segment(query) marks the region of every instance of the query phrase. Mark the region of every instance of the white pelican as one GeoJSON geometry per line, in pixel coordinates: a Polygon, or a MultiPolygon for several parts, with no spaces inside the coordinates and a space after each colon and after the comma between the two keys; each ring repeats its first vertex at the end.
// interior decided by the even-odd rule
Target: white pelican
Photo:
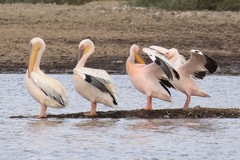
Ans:
{"type": "Polygon", "coordinates": [[[97,115],[96,110],[97,103],[101,103],[105,105],[110,107],[114,107],[114,105],[117,105],[117,101],[115,92],[115,87],[113,81],[110,76],[105,70],[95,69],[84,67],[85,63],[88,58],[94,51],[95,47],[93,43],[90,39],[85,39],[80,42],[79,47],[80,51],[78,64],[77,65],[73,70],[74,74],[74,85],[77,92],[86,99],[90,101],[91,103],[91,110],[89,114],[86,115],[94,116],[97,115]]]}
{"type": "Polygon", "coordinates": [[[174,73],[176,77],[178,77],[179,79],[177,72],[172,72],[173,69],[167,65],[166,64],[162,59],[156,58],[156,61],[152,63],[146,65],[142,59],[139,54],[140,49],[137,45],[133,44],[130,49],[130,54],[126,62],[126,69],[132,83],[135,87],[139,91],[147,96],[147,99],[146,110],[152,110],[152,97],[161,99],[162,100],[166,101],[171,102],[171,95],[169,91],[166,86],[167,81],[169,85],[170,84],[167,80],[166,76],[171,78],[172,80],[172,73],[174,73]],[[161,68],[160,70],[158,65],[162,66],[162,71],[161,68]],[[137,63],[133,62],[137,60],[137,63]]]}
{"type": "Polygon", "coordinates": [[[211,74],[215,72],[217,69],[218,65],[215,60],[198,50],[191,50],[191,55],[188,61],[186,61],[185,57],[179,54],[179,52],[174,48],[167,50],[169,49],[165,49],[162,47],[158,48],[158,46],[150,46],[149,48],[156,50],[163,54],[172,64],[176,69],[180,76],[180,80],[174,81],[174,86],[180,91],[186,95],[187,97],[186,101],[183,107],[184,109],[188,109],[191,98],[191,96],[210,97],[208,94],[203,91],[202,90],[197,84],[195,80],[196,78],[201,79],[205,77],[207,73],[211,74]]]}
{"type": "Polygon", "coordinates": [[[45,43],[42,39],[37,37],[38,38],[34,38],[30,41],[31,51],[30,59],[28,67],[26,74],[26,86],[31,96],[37,101],[41,104],[41,111],[39,117],[39,118],[43,118],[47,117],[46,114],[47,107],[58,108],[62,108],[66,106],[67,106],[68,102],[66,94],[66,91],[60,82],[55,79],[52,78],[47,76],[41,71],[39,66],[41,58],[45,49],[46,48],[45,43]]]}

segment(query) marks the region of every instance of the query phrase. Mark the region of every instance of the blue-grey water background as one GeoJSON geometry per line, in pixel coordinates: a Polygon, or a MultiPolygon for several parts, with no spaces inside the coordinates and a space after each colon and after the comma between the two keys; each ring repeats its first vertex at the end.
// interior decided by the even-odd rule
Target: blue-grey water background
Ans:
{"type": "MultiPolygon", "coordinates": [[[[30,97],[25,87],[25,74],[0,74],[0,160],[31,159],[35,160],[76,159],[113,159],[118,160],[132,159],[136,160],[149,159],[167,159],[171,160],[178,159],[220,159],[237,160],[240,155],[240,140],[239,136],[240,130],[240,123],[239,119],[90,119],[32,119],[10,119],[9,116],[18,115],[38,115],[40,110],[40,105],[30,97]]],[[[211,98],[205,98],[193,97],[190,106],[193,107],[199,105],[205,107],[240,108],[240,76],[208,76],[202,81],[197,82],[205,91],[211,95],[211,98]]],[[[119,103],[118,110],[127,110],[140,109],[144,107],[146,102],[146,97],[137,91],[132,85],[127,75],[112,75],[117,87],[117,92],[119,103]]],[[[72,113],[89,111],[90,107],[90,103],[77,94],[74,88],[72,75],[61,75],[53,74],[48,76],[54,77],[62,82],[67,90],[70,103],[68,107],[63,109],[54,109],[48,108],[48,114],[72,113]]],[[[179,108],[183,106],[186,97],[182,93],[171,90],[173,103],[164,102],[157,99],[152,100],[154,109],[167,108],[179,108]]],[[[101,111],[114,110],[99,104],[96,110],[101,111]]]]}

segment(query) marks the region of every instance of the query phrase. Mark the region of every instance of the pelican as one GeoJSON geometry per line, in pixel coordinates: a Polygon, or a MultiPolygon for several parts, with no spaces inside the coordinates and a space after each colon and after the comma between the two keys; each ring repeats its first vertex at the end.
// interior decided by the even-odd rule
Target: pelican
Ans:
{"type": "Polygon", "coordinates": [[[37,37],[38,38],[33,38],[30,42],[31,52],[30,59],[28,67],[26,74],[26,85],[27,89],[30,94],[35,100],[41,104],[41,111],[39,117],[40,118],[45,118],[47,117],[46,113],[47,109],[47,107],[58,108],[63,108],[68,105],[68,102],[65,89],[60,82],[44,74],[40,69],[40,61],[44,51],[46,47],[45,43],[42,39],[37,37]]]}
{"type": "Polygon", "coordinates": [[[93,43],[90,39],[85,39],[80,42],[79,47],[80,50],[79,57],[77,65],[73,70],[74,74],[74,85],[77,92],[86,99],[91,102],[91,109],[90,113],[85,114],[91,116],[95,116],[97,115],[96,111],[97,103],[101,103],[105,105],[110,107],[114,107],[117,103],[116,93],[114,83],[110,76],[105,70],[95,69],[84,67],[86,61],[90,55],[94,52],[95,48],[94,44],[93,43]]]}
{"type": "MultiPolygon", "coordinates": [[[[156,58],[154,63],[146,64],[145,63],[139,54],[140,49],[138,45],[133,44],[130,49],[130,54],[126,62],[126,69],[132,83],[136,89],[147,96],[147,103],[145,109],[148,110],[152,110],[152,98],[158,98],[165,101],[171,102],[171,95],[169,91],[166,86],[169,86],[164,83],[169,81],[163,79],[167,79],[166,76],[171,79],[173,77],[172,75],[173,71],[172,73],[173,68],[169,67],[162,59],[156,58]],[[158,65],[160,65],[162,69],[160,69],[158,65]],[[137,63],[134,62],[137,61],[137,63]]],[[[179,78],[177,72],[174,72],[175,76],[179,78]]]]}
{"type": "Polygon", "coordinates": [[[186,101],[183,107],[186,111],[189,107],[190,99],[191,101],[191,96],[210,97],[210,96],[201,89],[197,84],[195,79],[204,79],[204,78],[207,74],[207,73],[211,74],[215,72],[217,69],[218,65],[216,61],[207,55],[198,50],[191,50],[190,52],[191,54],[189,60],[186,60],[184,56],[180,55],[177,49],[173,48],[168,50],[162,47],[156,46],[150,46],[149,48],[156,50],[164,55],[172,64],[175,67],[181,78],[180,80],[176,81],[174,81],[174,86],[180,91],[186,95],[187,97],[186,101]]]}

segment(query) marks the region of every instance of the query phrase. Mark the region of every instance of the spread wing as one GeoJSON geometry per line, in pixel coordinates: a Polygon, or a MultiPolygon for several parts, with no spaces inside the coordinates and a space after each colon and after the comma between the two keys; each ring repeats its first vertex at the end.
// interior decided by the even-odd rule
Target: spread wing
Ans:
{"type": "Polygon", "coordinates": [[[217,70],[218,65],[216,61],[212,58],[198,50],[191,50],[191,54],[189,59],[186,63],[179,67],[179,70],[185,75],[190,75],[194,76],[194,77],[199,79],[203,79],[206,75],[208,73],[212,74],[213,73],[217,70]]]}

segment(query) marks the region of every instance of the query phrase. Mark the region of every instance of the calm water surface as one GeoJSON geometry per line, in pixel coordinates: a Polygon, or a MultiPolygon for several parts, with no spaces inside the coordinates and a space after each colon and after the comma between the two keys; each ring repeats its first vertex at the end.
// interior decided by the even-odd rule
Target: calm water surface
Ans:
{"type": "MultiPolygon", "coordinates": [[[[0,74],[0,141],[0,160],[23,159],[44,160],[67,159],[71,160],[76,159],[132,159],[136,160],[149,159],[153,160],[158,159],[222,159],[235,160],[239,159],[240,140],[239,136],[240,130],[240,123],[239,119],[175,119],[165,120],[155,119],[151,120],[147,119],[10,119],[6,117],[14,115],[35,115],[39,113],[40,109],[39,104],[30,97],[25,87],[25,74],[0,74]]],[[[193,107],[198,105],[209,107],[239,108],[240,104],[239,95],[240,77],[236,76],[209,76],[203,81],[199,81],[200,86],[213,97],[209,98],[201,98],[193,97],[190,106],[193,107]]],[[[119,104],[118,109],[129,110],[143,108],[147,98],[133,88],[127,76],[123,75],[115,75],[113,77],[117,84],[119,104]]],[[[49,108],[47,112],[51,114],[70,113],[88,111],[90,103],[78,95],[73,88],[72,79],[72,75],[49,75],[60,80],[65,86],[68,92],[70,104],[67,108],[58,110],[49,108]]],[[[164,108],[178,108],[183,106],[185,99],[185,95],[172,90],[173,103],[168,103],[154,98],[153,105],[155,109],[164,108]]],[[[103,111],[111,110],[111,108],[99,105],[97,109],[103,111]]]]}

